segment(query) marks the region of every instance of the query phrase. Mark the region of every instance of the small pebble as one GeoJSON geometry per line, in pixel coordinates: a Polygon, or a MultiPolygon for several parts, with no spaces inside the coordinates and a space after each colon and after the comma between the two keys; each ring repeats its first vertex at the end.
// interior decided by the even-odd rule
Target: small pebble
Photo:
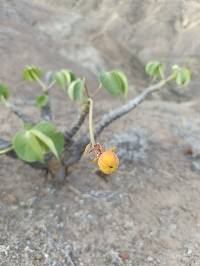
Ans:
{"type": "Polygon", "coordinates": [[[57,234],[53,234],[52,238],[54,239],[52,240],[58,241],[59,239],[59,235],[57,234]]]}
{"type": "Polygon", "coordinates": [[[127,251],[121,251],[123,252],[119,252],[119,257],[124,261],[128,260],[129,259],[129,255],[127,251]]]}
{"type": "Polygon", "coordinates": [[[192,253],[192,251],[189,247],[187,250],[187,255],[189,255],[189,257],[192,253]]]}
{"type": "Polygon", "coordinates": [[[148,256],[147,259],[148,262],[153,262],[153,258],[150,256],[148,256]]]}
{"type": "Polygon", "coordinates": [[[34,256],[35,260],[40,260],[41,261],[43,259],[43,255],[40,253],[36,253],[34,256]]]}
{"type": "Polygon", "coordinates": [[[6,194],[3,200],[4,200],[5,203],[10,204],[17,204],[17,197],[13,194],[6,194]]]}

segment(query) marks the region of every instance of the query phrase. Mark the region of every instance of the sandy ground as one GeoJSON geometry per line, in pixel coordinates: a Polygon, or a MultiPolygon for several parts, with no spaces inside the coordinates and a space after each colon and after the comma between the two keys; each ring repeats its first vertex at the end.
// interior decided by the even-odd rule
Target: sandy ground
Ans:
{"type": "MultiPolygon", "coordinates": [[[[1,231],[0,246],[1,265],[93,265],[97,266],[114,265],[200,265],[200,240],[199,229],[200,224],[199,207],[199,189],[200,185],[199,174],[191,170],[191,156],[186,154],[189,146],[194,150],[199,137],[196,128],[198,124],[198,119],[191,120],[191,112],[194,119],[195,114],[190,107],[183,105],[150,102],[143,105],[137,111],[111,126],[102,136],[101,141],[107,145],[117,145],[121,164],[119,171],[112,175],[106,183],[94,173],[95,167],[85,159],[80,162],[68,178],[70,184],[77,188],[83,194],[79,196],[69,191],[67,184],[59,189],[54,187],[50,181],[46,181],[43,172],[33,169],[19,161],[2,157],[0,162],[1,166],[0,178],[1,182],[0,204],[1,209],[0,226],[1,231]],[[182,123],[183,115],[186,119],[185,124],[182,123]]],[[[107,102],[102,102],[105,106],[107,102]]]]}
{"type": "MultiPolygon", "coordinates": [[[[198,103],[192,102],[179,103],[156,101],[145,102],[138,109],[112,125],[102,134],[100,141],[108,146],[117,146],[120,163],[120,169],[105,182],[95,174],[95,166],[84,159],[78,164],[68,178],[68,182],[81,192],[80,197],[69,190],[67,182],[62,188],[56,188],[51,181],[46,180],[44,172],[36,170],[18,161],[2,156],[0,162],[0,266],[74,266],[184,266],[200,266],[200,214],[199,210],[200,194],[200,181],[198,169],[198,159],[195,167],[191,168],[195,155],[200,151],[200,127],[198,103]]],[[[3,1],[4,6],[13,3],[12,9],[16,11],[17,23],[12,22],[13,14],[4,18],[4,24],[0,25],[1,46],[0,53],[3,64],[1,71],[1,79],[12,87],[13,99],[19,107],[23,106],[25,112],[36,117],[38,113],[33,106],[28,108],[28,101],[33,99],[39,90],[20,81],[20,74],[24,65],[28,63],[40,64],[46,69],[50,69],[62,67],[67,64],[77,72],[87,76],[91,84],[95,84],[93,72],[88,69],[62,57],[56,50],[63,48],[63,43],[53,40],[48,41],[50,37],[34,31],[35,20],[47,23],[49,11],[44,8],[42,17],[37,14],[42,7],[35,6],[32,11],[32,26],[27,25],[30,21],[23,12],[19,14],[24,1],[18,2],[3,1]],[[48,43],[52,44],[50,51],[43,47],[48,43]],[[9,26],[13,31],[8,31],[9,26]],[[28,21],[26,25],[23,19],[28,21]]],[[[54,120],[60,130],[70,125],[76,115],[76,110],[61,91],[52,91],[52,103],[54,114],[54,120]]],[[[1,136],[8,138],[20,127],[18,120],[7,110],[1,107],[0,114],[1,136]]],[[[95,115],[98,117],[113,106],[121,102],[109,99],[102,91],[95,106],[95,115]]],[[[135,93],[130,90],[130,95],[135,93]]]]}

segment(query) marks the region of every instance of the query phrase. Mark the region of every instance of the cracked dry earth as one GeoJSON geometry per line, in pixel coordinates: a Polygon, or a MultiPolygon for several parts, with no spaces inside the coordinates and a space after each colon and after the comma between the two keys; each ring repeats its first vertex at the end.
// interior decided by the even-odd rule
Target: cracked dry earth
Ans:
{"type": "MultiPolygon", "coordinates": [[[[95,174],[94,166],[83,158],[68,178],[69,183],[83,193],[79,196],[69,191],[67,183],[58,189],[45,179],[42,171],[35,170],[19,161],[2,156],[0,162],[0,266],[7,266],[113,266],[200,266],[200,260],[200,159],[197,155],[200,150],[200,111],[198,101],[192,100],[180,103],[155,100],[144,102],[138,109],[112,124],[102,135],[100,141],[108,146],[116,145],[121,162],[119,170],[105,182],[95,174]]],[[[18,106],[23,106],[25,112],[36,117],[39,115],[33,106],[28,107],[28,102],[32,102],[38,90],[20,81],[19,76],[24,65],[34,63],[48,69],[70,66],[74,71],[87,76],[93,85],[95,76],[87,66],[68,60],[60,54],[64,46],[61,36],[54,39],[48,34],[43,34],[44,25],[48,25],[48,15],[55,13],[54,9],[27,1],[1,1],[5,9],[0,9],[0,17],[3,21],[0,27],[0,54],[2,59],[1,79],[12,87],[13,99],[18,106]],[[39,23],[41,32],[34,29],[39,23]],[[48,44],[52,45],[50,50],[45,48],[48,44]]],[[[71,124],[76,114],[76,109],[63,95],[63,91],[53,91],[52,103],[55,121],[60,130],[71,124]]],[[[1,136],[8,139],[20,126],[16,118],[1,106],[0,112],[1,136]]],[[[98,117],[113,106],[121,103],[108,97],[102,91],[95,106],[95,116],[98,117]]],[[[135,93],[131,86],[130,95],[135,93]]],[[[50,19],[51,26],[54,18],[50,19]]]]}

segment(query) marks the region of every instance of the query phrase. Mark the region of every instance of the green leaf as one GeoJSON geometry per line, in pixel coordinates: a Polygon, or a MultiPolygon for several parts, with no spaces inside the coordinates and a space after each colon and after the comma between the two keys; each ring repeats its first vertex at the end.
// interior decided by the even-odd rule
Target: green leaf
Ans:
{"type": "Polygon", "coordinates": [[[157,61],[152,61],[148,62],[145,68],[145,72],[149,75],[153,77],[159,77],[163,78],[164,76],[164,71],[165,67],[164,66],[161,62],[157,61]]]}
{"type": "Polygon", "coordinates": [[[29,130],[33,128],[34,125],[30,123],[24,123],[23,126],[25,130],[29,130]]]}
{"type": "Polygon", "coordinates": [[[62,72],[61,73],[64,77],[66,81],[67,86],[71,81],[71,75],[69,71],[64,69],[60,71],[62,72]]]}
{"type": "Polygon", "coordinates": [[[183,73],[184,81],[184,86],[188,85],[191,80],[192,76],[192,74],[190,70],[191,69],[186,68],[183,68],[182,73],[183,73]]]}
{"type": "Polygon", "coordinates": [[[164,79],[164,72],[165,68],[164,64],[160,64],[158,68],[158,73],[159,71],[158,76],[158,77],[162,77],[160,78],[164,79]]]}
{"type": "Polygon", "coordinates": [[[39,67],[33,66],[26,66],[24,70],[23,71],[23,79],[26,81],[31,81],[29,82],[36,81],[37,81],[37,80],[42,78],[43,74],[41,70],[42,69],[37,68],[39,67]]]}
{"type": "Polygon", "coordinates": [[[44,150],[40,144],[35,136],[29,131],[21,131],[23,132],[18,132],[14,137],[12,141],[14,149],[18,157],[23,160],[28,162],[43,161],[44,155],[44,150]]]}
{"type": "Polygon", "coordinates": [[[122,95],[123,97],[127,96],[128,88],[128,84],[127,79],[123,72],[119,71],[120,70],[116,70],[114,71],[108,72],[104,72],[100,74],[100,81],[102,85],[111,95],[118,96],[122,95]]]}
{"type": "Polygon", "coordinates": [[[174,78],[178,86],[184,86],[188,85],[191,80],[191,71],[187,68],[182,68],[176,65],[172,67],[173,71],[174,78]]]}
{"type": "Polygon", "coordinates": [[[84,84],[82,80],[78,79],[74,81],[70,84],[70,85],[68,89],[68,94],[70,99],[74,101],[82,101],[84,98],[84,84]]]}
{"type": "Polygon", "coordinates": [[[115,72],[121,79],[122,85],[123,83],[122,90],[122,94],[125,98],[127,96],[128,92],[128,82],[127,78],[123,72],[118,70],[115,70],[115,72]]]}
{"type": "Polygon", "coordinates": [[[56,72],[54,76],[55,79],[57,84],[63,89],[67,89],[66,88],[68,84],[68,82],[65,75],[64,75],[60,72],[56,72]]]}
{"type": "Polygon", "coordinates": [[[10,92],[9,94],[9,89],[6,85],[2,84],[0,84],[0,99],[2,97],[7,100],[9,98],[10,92]]]}
{"type": "Polygon", "coordinates": [[[58,154],[60,155],[62,152],[64,145],[64,136],[59,132],[56,129],[51,123],[47,122],[41,122],[35,126],[35,127],[33,128],[38,130],[51,139],[52,141],[53,142],[58,154]]]}
{"type": "Polygon", "coordinates": [[[70,71],[69,71],[71,79],[70,83],[71,82],[72,82],[76,80],[76,77],[74,73],[70,71]]]}
{"type": "Polygon", "coordinates": [[[41,95],[36,98],[36,106],[40,108],[45,107],[48,103],[48,99],[49,101],[48,95],[44,94],[41,95]]]}
{"type": "Polygon", "coordinates": [[[19,158],[23,160],[28,162],[43,161],[44,157],[44,155],[48,152],[52,152],[59,160],[59,155],[60,155],[63,149],[64,145],[64,138],[62,134],[58,132],[52,124],[47,122],[41,122],[35,126],[30,129],[30,130],[18,132],[14,137],[12,141],[13,147],[15,151],[19,158]]]}
{"type": "Polygon", "coordinates": [[[61,69],[63,70],[58,71],[54,74],[54,78],[56,82],[61,88],[65,90],[69,85],[71,82],[75,80],[75,75],[70,71],[66,69],[61,69]]]}
{"type": "Polygon", "coordinates": [[[32,129],[31,132],[34,136],[38,138],[42,143],[44,143],[55,156],[58,160],[59,158],[59,156],[53,141],[48,136],[44,134],[40,131],[37,129],[32,129]]]}

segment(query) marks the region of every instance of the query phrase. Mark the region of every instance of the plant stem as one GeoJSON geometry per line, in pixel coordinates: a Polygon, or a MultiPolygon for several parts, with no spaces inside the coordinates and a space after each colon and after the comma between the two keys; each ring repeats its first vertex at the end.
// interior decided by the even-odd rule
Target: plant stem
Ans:
{"type": "Polygon", "coordinates": [[[95,141],[93,127],[93,100],[90,98],[88,99],[90,104],[89,107],[89,128],[90,140],[92,145],[95,145],[95,141]]]}
{"type": "Polygon", "coordinates": [[[47,88],[45,84],[38,78],[37,79],[38,84],[42,87],[43,92],[46,92],[47,90],[47,88]]]}
{"type": "Polygon", "coordinates": [[[129,101],[125,104],[121,106],[116,108],[104,115],[100,121],[98,122],[98,126],[95,131],[95,137],[97,137],[103,130],[106,127],[111,123],[117,119],[128,113],[132,110],[134,109],[146,99],[147,97],[148,96],[155,92],[160,90],[163,87],[170,81],[174,79],[174,75],[172,74],[167,78],[163,80],[162,80],[158,83],[150,86],[146,88],[137,96],[129,101]]]}
{"type": "Polygon", "coordinates": [[[3,104],[7,107],[10,108],[10,104],[9,103],[5,98],[4,96],[1,96],[0,99],[3,104]]]}
{"type": "Polygon", "coordinates": [[[44,93],[45,92],[48,90],[48,89],[44,82],[36,75],[34,73],[32,74],[35,79],[41,87],[44,93]]]}
{"type": "Polygon", "coordinates": [[[13,150],[13,146],[10,147],[5,149],[0,150],[0,155],[4,154],[12,150],[13,150]]]}
{"type": "Polygon", "coordinates": [[[97,88],[92,96],[93,99],[96,95],[97,95],[100,90],[102,86],[101,83],[97,88]]]}
{"type": "Polygon", "coordinates": [[[8,108],[18,117],[25,123],[29,123],[32,124],[35,122],[25,114],[18,110],[16,106],[7,100],[2,96],[1,95],[1,99],[0,99],[3,104],[8,108]]]}
{"type": "Polygon", "coordinates": [[[86,97],[90,98],[89,90],[88,89],[85,78],[83,80],[85,93],[86,97]]]}
{"type": "MultiPolygon", "coordinates": [[[[43,106],[41,109],[41,116],[44,121],[50,121],[52,120],[52,116],[50,103],[49,100],[50,102],[49,98],[48,101],[47,105],[43,106]]],[[[49,86],[44,83],[38,76],[33,74],[36,80],[41,87],[44,94],[44,95],[49,96],[49,92],[50,88],[54,86],[55,82],[56,81],[52,81],[49,85],[49,86]]]]}
{"type": "Polygon", "coordinates": [[[69,139],[73,138],[76,134],[84,122],[89,112],[89,107],[90,105],[89,100],[88,102],[83,105],[85,106],[83,106],[81,111],[77,118],[77,119],[74,123],[69,131],[65,131],[64,135],[67,142],[68,140],[69,142],[69,139]]]}
{"type": "Polygon", "coordinates": [[[56,83],[54,79],[49,85],[48,88],[49,91],[56,83]]]}

